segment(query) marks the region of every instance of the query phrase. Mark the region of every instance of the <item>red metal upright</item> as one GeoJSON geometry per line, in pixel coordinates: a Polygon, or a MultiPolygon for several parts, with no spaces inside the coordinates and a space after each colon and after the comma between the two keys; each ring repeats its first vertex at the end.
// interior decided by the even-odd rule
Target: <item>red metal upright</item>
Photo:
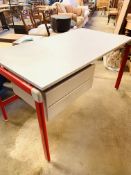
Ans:
{"type": "Polygon", "coordinates": [[[50,161],[50,154],[49,149],[48,138],[46,126],[46,120],[44,112],[44,108],[43,103],[35,102],[37,115],[38,117],[39,126],[41,134],[43,146],[45,154],[46,159],[49,161],[50,161]]]}
{"type": "MultiPolygon", "coordinates": [[[[41,102],[39,102],[35,100],[34,99],[35,103],[36,109],[38,121],[41,135],[42,141],[43,146],[46,159],[49,161],[50,161],[50,154],[49,150],[48,137],[46,125],[46,118],[44,112],[44,108],[43,101],[41,102]]],[[[27,83],[21,79],[10,72],[2,67],[0,67],[0,74],[2,75],[15,84],[19,87],[24,91],[29,94],[32,95],[32,89],[35,88],[31,85],[27,83]]],[[[7,117],[5,109],[3,105],[5,105],[11,102],[16,99],[18,98],[15,96],[13,97],[11,98],[13,99],[6,99],[8,100],[1,103],[1,100],[0,102],[0,106],[2,110],[3,114],[5,120],[7,120],[7,117]]]]}
{"type": "Polygon", "coordinates": [[[118,75],[115,86],[116,89],[118,89],[121,81],[124,70],[128,57],[131,46],[127,44],[125,49],[121,63],[120,69],[118,75]]]}

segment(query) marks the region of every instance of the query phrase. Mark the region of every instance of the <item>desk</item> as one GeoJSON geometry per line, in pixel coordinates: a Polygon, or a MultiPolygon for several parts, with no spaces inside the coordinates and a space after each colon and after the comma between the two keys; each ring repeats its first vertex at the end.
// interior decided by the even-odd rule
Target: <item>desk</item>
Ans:
{"type": "Polygon", "coordinates": [[[128,36],[120,36],[112,34],[85,29],[77,29],[58,35],[53,36],[35,41],[31,43],[28,43],[5,49],[0,49],[0,74],[12,81],[14,92],[32,106],[36,109],[39,126],[44,150],[46,159],[50,162],[50,155],[48,142],[48,138],[46,126],[46,121],[55,116],[60,110],[65,108],[65,106],[92,86],[94,67],[91,63],[95,60],[107,53],[125,44],[131,40],[128,36]]]}

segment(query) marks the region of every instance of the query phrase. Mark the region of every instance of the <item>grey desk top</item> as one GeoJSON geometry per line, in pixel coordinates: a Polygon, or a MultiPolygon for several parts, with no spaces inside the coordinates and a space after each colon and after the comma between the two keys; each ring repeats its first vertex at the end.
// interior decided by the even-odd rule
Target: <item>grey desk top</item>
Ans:
{"type": "Polygon", "coordinates": [[[117,35],[100,32],[87,29],[79,29],[75,30],[72,30],[68,32],[61,34],[45,38],[40,39],[35,41],[8,48],[0,48],[0,64],[2,65],[13,73],[30,83],[37,88],[41,90],[44,90],[49,87],[79,70],[88,65],[93,61],[107,53],[112,50],[117,48],[122,45],[130,41],[131,41],[131,38],[124,36],[117,35]]]}

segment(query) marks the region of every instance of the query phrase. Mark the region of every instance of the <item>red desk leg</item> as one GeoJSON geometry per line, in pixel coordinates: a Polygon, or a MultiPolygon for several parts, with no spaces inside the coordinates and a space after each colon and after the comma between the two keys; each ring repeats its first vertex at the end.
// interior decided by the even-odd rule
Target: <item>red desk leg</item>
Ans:
{"type": "MultiPolygon", "coordinates": [[[[44,113],[44,109],[43,102],[39,102],[35,101],[35,103],[37,115],[40,131],[42,139],[43,149],[44,147],[45,156],[48,161],[50,161],[50,155],[48,142],[48,138],[46,126],[46,119],[44,113]]],[[[32,89],[33,87],[29,84],[28,84],[24,81],[20,79],[20,78],[14,75],[7,70],[2,67],[0,67],[0,74],[2,75],[14,83],[24,91],[29,94],[32,95],[32,89]]],[[[12,99],[8,99],[5,103],[4,101],[4,105],[11,102],[17,98],[18,97],[12,97],[12,99]]],[[[4,118],[7,119],[7,117],[8,116],[4,115],[4,118]]],[[[3,111],[4,113],[4,108],[2,109],[3,111]]]]}
{"type": "Polygon", "coordinates": [[[116,89],[118,89],[121,81],[124,70],[128,57],[131,45],[130,47],[130,45],[126,45],[126,46],[123,56],[121,63],[120,69],[118,75],[115,86],[116,89]]]}
{"type": "Polygon", "coordinates": [[[38,117],[39,126],[41,134],[43,146],[45,154],[46,159],[49,161],[50,161],[50,154],[49,149],[48,138],[46,126],[46,122],[45,118],[44,111],[43,103],[35,102],[37,115],[38,117]]]}

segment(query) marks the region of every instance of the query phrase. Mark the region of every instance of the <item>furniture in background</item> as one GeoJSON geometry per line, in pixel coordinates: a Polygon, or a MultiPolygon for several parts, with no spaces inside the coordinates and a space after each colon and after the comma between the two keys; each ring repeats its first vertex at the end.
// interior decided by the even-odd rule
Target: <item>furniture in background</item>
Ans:
{"type": "Polygon", "coordinates": [[[0,42],[0,48],[8,47],[12,46],[12,43],[6,42],[0,42]]]}
{"type": "Polygon", "coordinates": [[[0,74],[6,77],[12,82],[14,91],[16,95],[20,97],[36,109],[38,121],[40,129],[41,136],[46,159],[49,161],[51,160],[50,155],[46,125],[46,121],[52,118],[71,103],[75,99],[85,92],[92,86],[94,67],[91,63],[103,55],[131,41],[130,37],[124,36],[119,36],[112,34],[96,31],[85,29],[78,29],[76,30],[72,30],[61,35],[57,35],[53,37],[48,38],[45,40],[42,38],[35,42],[28,44],[28,46],[23,44],[22,47],[15,47],[4,49],[0,49],[0,74]],[[80,43],[81,39],[83,44],[80,43]]]}
{"type": "Polygon", "coordinates": [[[106,6],[102,6],[97,9],[100,11],[101,11],[101,15],[106,15],[107,7],[106,6]]]}
{"type": "Polygon", "coordinates": [[[12,102],[13,102],[19,98],[17,95],[12,95],[11,97],[7,97],[9,98],[2,100],[0,97],[0,106],[3,117],[6,122],[8,119],[7,114],[5,108],[6,106],[12,102]]]}
{"type": "Polygon", "coordinates": [[[20,15],[18,22],[15,22],[15,33],[24,34],[34,35],[39,36],[49,36],[48,30],[47,29],[46,24],[41,24],[43,23],[43,21],[42,17],[39,13],[39,12],[35,10],[34,12],[32,9],[27,9],[25,10],[19,10],[19,17],[20,15]],[[42,25],[42,28],[41,26],[42,25]]]}
{"type": "Polygon", "coordinates": [[[111,2],[109,7],[108,14],[108,24],[109,22],[111,17],[112,17],[116,20],[115,21],[114,25],[116,25],[118,18],[122,8],[123,4],[123,0],[117,0],[117,3],[116,1],[112,1],[112,4],[111,2]]]}
{"type": "Polygon", "coordinates": [[[12,43],[17,40],[26,35],[22,34],[16,34],[12,33],[14,34],[10,33],[12,34],[7,34],[0,36],[0,42],[5,42],[12,43]]]}
{"type": "Polygon", "coordinates": [[[107,10],[109,6],[109,0],[97,0],[97,9],[101,11],[104,11],[104,14],[106,10],[107,10]]]}
{"type": "Polygon", "coordinates": [[[71,18],[70,17],[65,15],[61,15],[57,14],[58,15],[52,15],[51,18],[51,26],[54,32],[60,33],[64,32],[68,32],[66,31],[70,30],[71,26],[71,18]]]}
{"type": "Polygon", "coordinates": [[[77,28],[84,27],[88,20],[89,10],[87,6],[82,6],[74,7],[70,5],[67,5],[63,3],[62,3],[57,2],[52,5],[55,6],[56,6],[58,11],[58,14],[68,15],[69,17],[76,22],[76,26],[79,27],[77,28]]]}
{"type": "Polygon", "coordinates": [[[108,24],[110,22],[110,18],[113,17],[115,20],[114,24],[115,26],[118,15],[118,9],[116,8],[109,8],[108,15],[108,24]]]}
{"type": "Polygon", "coordinates": [[[34,8],[39,5],[44,5],[44,1],[42,0],[32,0],[28,2],[32,5],[33,9],[34,8]]]}
{"type": "Polygon", "coordinates": [[[6,29],[10,30],[9,29],[9,27],[4,13],[5,12],[10,11],[7,9],[0,9],[0,15],[1,27],[3,30],[6,29]]]}
{"type": "Polygon", "coordinates": [[[87,6],[88,4],[89,12],[90,12],[89,16],[92,16],[96,9],[96,2],[90,1],[88,1],[87,6]]]}
{"type": "Polygon", "coordinates": [[[127,16],[126,21],[127,21],[125,29],[125,34],[131,36],[131,14],[130,12],[127,16]]]}
{"type": "Polygon", "coordinates": [[[36,8],[38,11],[40,15],[41,13],[43,21],[44,24],[37,27],[40,29],[42,29],[44,25],[44,28],[45,26],[48,34],[49,37],[51,33],[52,34],[53,34],[53,30],[51,28],[51,24],[50,26],[51,22],[51,16],[55,14],[59,14],[58,13],[56,6],[42,5],[38,5],[40,6],[36,6],[36,8]]]}
{"type": "Polygon", "coordinates": [[[118,6],[118,4],[119,0],[109,0],[109,8],[117,8],[118,6]]]}
{"type": "Polygon", "coordinates": [[[3,12],[6,22],[9,27],[13,27],[14,29],[14,18],[17,19],[19,18],[19,13],[18,12],[19,10],[23,10],[26,6],[31,6],[29,4],[21,3],[14,4],[10,4],[10,2],[9,0],[9,4],[4,4],[0,5],[0,10],[4,10],[4,12],[3,12]]]}

